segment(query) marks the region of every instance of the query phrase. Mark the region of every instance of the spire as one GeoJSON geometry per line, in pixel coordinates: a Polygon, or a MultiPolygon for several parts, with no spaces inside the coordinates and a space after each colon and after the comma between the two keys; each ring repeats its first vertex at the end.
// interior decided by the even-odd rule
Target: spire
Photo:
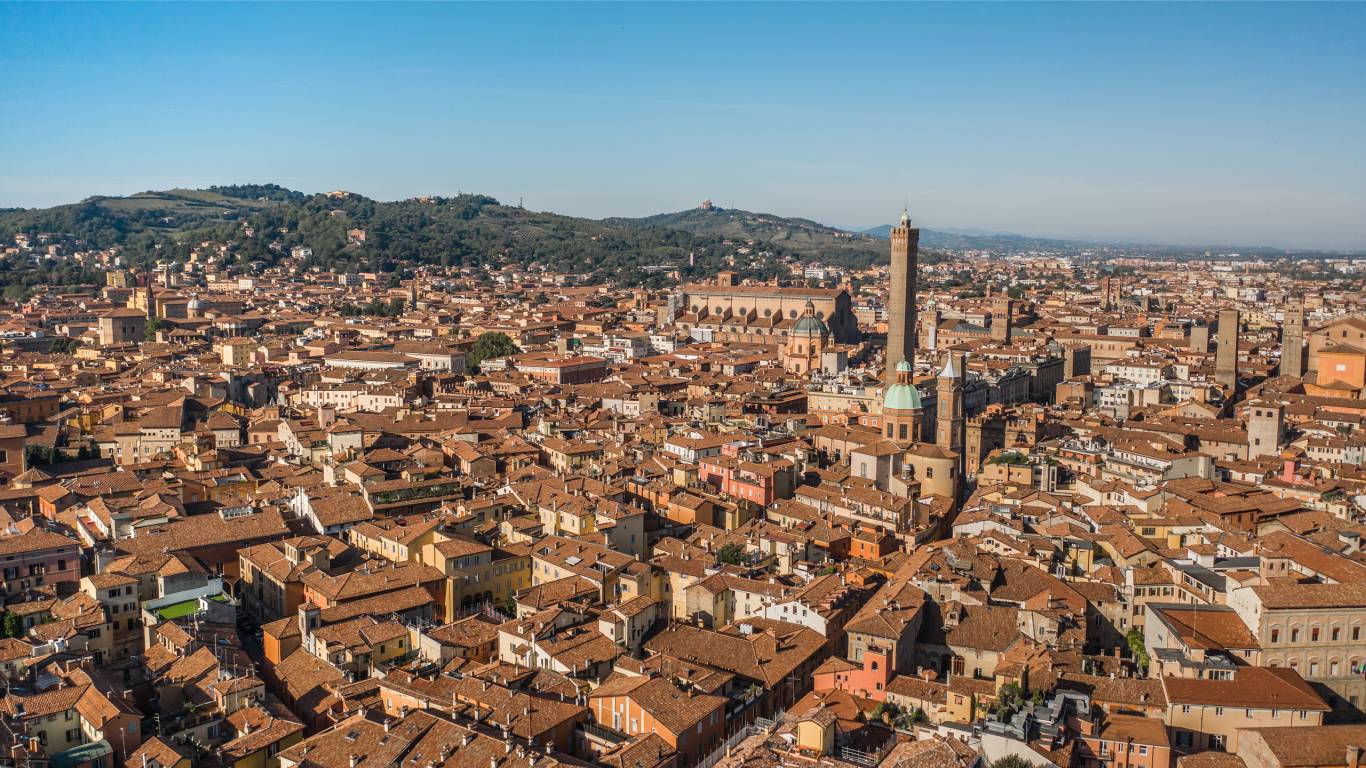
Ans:
{"type": "Polygon", "coordinates": [[[961,377],[955,365],[955,354],[951,352],[947,356],[947,361],[938,378],[943,379],[956,379],[961,377]]]}
{"type": "Polygon", "coordinates": [[[900,218],[900,225],[904,227],[908,227],[911,221],[911,217],[910,217],[908,212],[908,208],[904,208],[902,214],[900,218]]]}

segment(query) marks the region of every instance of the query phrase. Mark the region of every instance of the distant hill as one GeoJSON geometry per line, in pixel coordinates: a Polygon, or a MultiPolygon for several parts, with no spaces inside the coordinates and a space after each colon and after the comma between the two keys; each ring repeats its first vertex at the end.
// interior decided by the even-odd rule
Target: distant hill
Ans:
{"type": "MultiPolygon", "coordinates": [[[[759,280],[791,274],[784,262],[793,259],[857,268],[887,262],[887,225],[856,233],[806,219],[711,207],[638,218],[585,219],[505,205],[491,197],[470,194],[385,202],[354,194],[307,194],[272,184],[248,184],[97,197],[48,209],[0,209],[0,243],[10,244],[18,232],[68,253],[83,249],[119,247],[126,261],[136,266],[158,261],[185,261],[199,241],[225,243],[231,258],[248,270],[276,264],[298,245],[312,250],[302,266],[351,271],[393,272],[424,264],[469,267],[533,266],[595,282],[664,286],[675,269],[685,280],[708,276],[725,267],[759,280]],[[347,237],[349,230],[364,230],[364,239],[347,237]]],[[[1046,251],[1056,253],[1190,254],[1205,250],[1165,246],[1111,245],[971,230],[921,230],[922,260],[931,263],[959,250],[985,250],[1000,254],[1046,251]]],[[[33,252],[0,256],[0,284],[7,298],[19,298],[38,285],[65,286],[98,283],[102,275],[69,259],[42,259],[33,252]]],[[[1239,248],[1247,255],[1282,255],[1278,249],[1239,248]]]]}
{"type": "MultiPolygon", "coordinates": [[[[1073,238],[1039,237],[979,229],[946,229],[922,229],[920,242],[923,248],[955,251],[976,250],[1004,254],[1044,251],[1063,254],[1121,252],[1128,255],[1192,256],[1208,251],[1215,254],[1234,252],[1247,256],[1274,257],[1293,255],[1303,257],[1336,256],[1355,252],[1322,251],[1314,249],[1285,249],[1277,247],[1224,244],[1180,245],[1073,238]]],[[[882,225],[859,232],[883,240],[889,239],[892,225],[882,225]]]]}
{"type": "MultiPolygon", "coordinates": [[[[642,227],[664,227],[717,236],[733,240],[763,240],[783,247],[808,259],[817,259],[825,263],[860,268],[887,261],[889,255],[887,242],[892,226],[885,225],[857,232],[821,224],[812,220],[734,209],[700,208],[639,218],[614,218],[603,220],[608,223],[642,227]]],[[[1078,248],[1078,243],[978,230],[921,230],[921,253],[928,262],[939,257],[941,251],[970,250],[986,250],[1009,253],[1037,250],[1068,250],[1078,248]]]]}
{"type": "MultiPolygon", "coordinates": [[[[100,197],[52,208],[0,212],[0,241],[9,242],[16,233],[52,235],[47,242],[64,244],[68,249],[121,247],[130,261],[184,260],[195,243],[205,240],[228,243],[238,263],[273,265],[298,245],[313,250],[304,266],[387,272],[425,263],[452,266],[540,264],[553,271],[601,281],[613,279],[632,284],[662,283],[665,272],[676,268],[687,278],[704,276],[728,266],[737,249],[721,234],[660,226],[584,219],[504,205],[488,196],[432,197],[386,202],[355,195],[304,194],[273,185],[242,185],[204,189],[146,192],[124,197],[100,197]],[[350,242],[348,230],[366,230],[363,243],[350,242]]],[[[743,275],[764,279],[784,273],[777,260],[795,249],[763,241],[748,258],[739,258],[733,267],[743,275]]],[[[25,276],[25,285],[42,284],[41,276],[25,276]]]]}
{"type": "Polygon", "coordinates": [[[871,234],[848,231],[806,219],[786,217],[737,209],[699,208],[638,218],[608,218],[603,223],[636,227],[663,227],[739,241],[751,240],[768,242],[806,258],[819,259],[825,263],[864,267],[886,257],[887,247],[871,234]]]}
{"type": "MultiPolygon", "coordinates": [[[[925,248],[956,250],[987,250],[999,252],[1011,252],[1033,250],[1069,250],[1094,244],[1074,241],[1023,236],[1018,234],[976,229],[922,229],[920,243],[925,248]]],[[[864,230],[862,234],[884,240],[889,238],[893,225],[888,224],[864,230]]]]}
{"type": "Polygon", "coordinates": [[[215,187],[204,190],[175,189],[166,191],[149,191],[123,197],[97,196],[75,203],[43,209],[16,209],[0,211],[0,238],[7,240],[18,232],[59,234],[67,239],[106,246],[121,245],[137,250],[151,246],[164,236],[239,220],[265,208],[305,197],[275,185],[251,185],[239,187],[215,187]]]}

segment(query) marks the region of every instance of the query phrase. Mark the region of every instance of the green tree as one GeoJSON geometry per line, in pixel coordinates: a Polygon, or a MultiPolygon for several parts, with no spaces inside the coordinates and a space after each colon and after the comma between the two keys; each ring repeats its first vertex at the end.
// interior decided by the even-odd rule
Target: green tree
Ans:
{"type": "Polygon", "coordinates": [[[521,351],[507,334],[499,332],[487,332],[479,336],[475,341],[466,359],[467,366],[476,371],[484,360],[508,356],[520,353],[521,351]]]}
{"type": "Polygon", "coordinates": [[[50,446],[36,445],[28,445],[25,450],[25,465],[31,467],[51,464],[58,460],[59,454],[55,448],[50,446]]]}
{"type": "Polygon", "coordinates": [[[160,319],[154,317],[149,320],[146,325],[145,336],[145,341],[155,341],[157,332],[161,329],[163,325],[160,319]]]}
{"type": "Polygon", "coordinates": [[[990,763],[990,768],[1034,768],[1033,764],[1021,756],[1014,754],[1008,754],[990,763]]]}
{"type": "Polygon", "coordinates": [[[884,701],[878,704],[871,714],[871,719],[875,721],[894,723],[901,715],[900,709],[895,703],[884,701]]]}
{"type": "Polygon", "coordinates": [[[749,561],[748,555],[741,544],[731,542],[724,545],[716,551],[716,559],[718,563],[729,565],[746,565],[749,561]]]}
{"type": "Polygon", "coordinates": [[[1137,664],[1145,671],[1149,666],[1150,660],[1146,647],[1145,639],[1141,630],[1135,627],[1129,630],[1126,636],[1126,642],[1137,664]]]}
{"type": "Polygon", "coordinates": [[[23,622],[20,616],[13,612],[5,611],[3,615],[3,625],[0,629],[0,634],[7,638],[22,638],[24,634],[23,622]]]}
{"type": "Polygon", "coordinates": [[[49,349],[49,353],[54,354],[70,354],[76,349],[77,345],[76,339],[69,337],[57,337],[52,342],[49,349]]]}

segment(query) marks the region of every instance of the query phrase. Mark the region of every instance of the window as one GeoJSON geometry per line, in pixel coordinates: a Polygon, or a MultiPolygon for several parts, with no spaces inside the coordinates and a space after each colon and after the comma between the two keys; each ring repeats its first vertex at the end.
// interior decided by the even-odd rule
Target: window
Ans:
{"type": "Polygon", "coordinates": [[[1279,635],[1280,633],[1279,628],[1272,628],[1270,634],[1270,642],[1274,644],[1279,642],[1279,635]]]}

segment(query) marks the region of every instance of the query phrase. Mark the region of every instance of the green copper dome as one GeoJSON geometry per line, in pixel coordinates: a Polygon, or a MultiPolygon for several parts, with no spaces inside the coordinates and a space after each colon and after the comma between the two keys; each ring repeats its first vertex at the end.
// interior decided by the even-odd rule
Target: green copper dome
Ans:
{"type": "MultiPolygon", "coordinates": [[[[918,410],[922,408],[921,398],[918,391],[914,385],[899,382],[887,388],[884,398],[883,408],[898,410],[918,410]]],[[[901,360],[896,367],[898,374],[911,372],[912,368],[907,361],[901,360]]]]}
{"type": "Polygon", "coordinates": [[[821,318],[815,312],[814,302],[808,300],[805,305],[803,313],[794,325],[792,334],[810,336],[822,336],[828,334],[828,328],[821,318]]]}
{"type": "Polygon", "coordinates": [[[824,322],[818,317],[813,315],[807,315],[800,318],[794,326],[794,333],[804,335],[822,335],[828,333],[828,329],[824,322]]]}

